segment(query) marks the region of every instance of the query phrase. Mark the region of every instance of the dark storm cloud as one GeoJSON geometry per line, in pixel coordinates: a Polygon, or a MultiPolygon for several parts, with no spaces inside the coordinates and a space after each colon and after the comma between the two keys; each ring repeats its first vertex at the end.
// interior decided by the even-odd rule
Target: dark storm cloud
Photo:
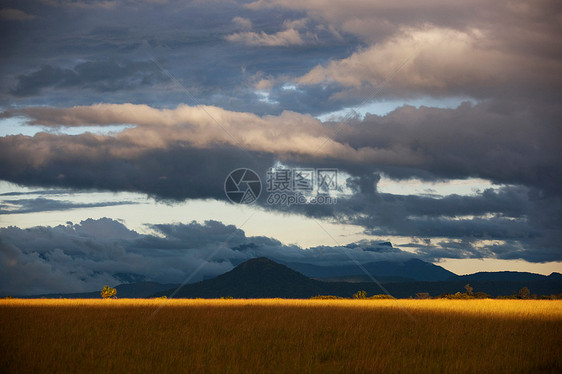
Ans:
{"type": "Polygon", "coordinates": [[[73,193],[73,190],[57,190],[49,189],[47,190],[39,190],[22,192],[20,191],[14,191],[10,192],[0,193],[0,196],[4,197],[5,196],[16,196],[37,195],[54,195],[69,194],[73,193]]]}
{"type": "Polygon", "coordinates": [[[156,64],[145,62],[153,56],[185,86],[201,102],[238,110],[253,108],[260,113],[277,113],[291,106],[281,108],[263,104],[253,95],[256,76],[284,75],[287,70],[303,74],[314,66],[316,60],[348,55],[349,46],[312,22],[303,26],[294,26],[302,13],[289,10],[256,12],[244,8],[241,4],[213,2],[116,2],[108,6],[109,2],[93,3],[65,2],[59,3],[31,2],[23,4],[22,9],[41,15],[24,23],[0,22],[0,29],[6,37],[2,40],[4,56],[0,77],[3,106],[9,105],[47,103],[58,105],[73,105],[104,101],[121,102],[142,102],[160,106],[171,106],[186,101],[186,95],[172,81],[162,82],[156,64]],[[323,38],[309,49],[299,45],[295,47],[264,47],[228,41],[226,37],[242,30],[234,21],[236,17],[247,19],[255,32],[273,35],[285,29],[297,27],[305,34],[319,35],[323,38]],[[53,88],[46,97],[34,98],[28,95],[38,95],[40,88],[53,88]],[[104,92],[103,100],[87,91],[104,92]],[[219,3],[222,12],[215,12],[219,3]]]}
{"type": "Polygon", "coordinates": [[[17,85],[10,92],[16,96],[25,96],[36,95],[46,88],[76,88],[91,89],[101,92],[113,92],[119,90],[130,90],[143,85],[152,85],[164,78],[162,74],[151,61],[127,61],[123,62],[107,61],[93,61],[78,64],[71,69],[67,69],[45,65],[38,70],[25,75],[17,76],[17,85]]]}
{"type": "Polygon", "coordinates": [[[257,170],[265,170],[275,162],[271,155],[249,154],[243,151],[231,148],[200,149],[177,146],[164,151],[158,150],[149,151],[135,158],[115,160],[110,157],[95,158],[91,157],[76,159],[62,157],[55,161],[37,168],[22,165],[21,169],[17,170],[7,166],[0,173],[0,179],[14,181],[15,183],[44,185],[78,189],[94,189],[112,191],[135,191],[145,193],[157,199],[183,200],[188,198],[197,199],[224,199],[224,180],[231,171],[240,167],[250,167],[257,170]]]}
{"type": "Polygon", "coordinates": [[[28,14],[18,9],[6,8],[2,8],[4,9],[0,9],[0,19],[2,19],[12,21],[26,21],[35,18],[35,16],[34,15],[28,14]]]}
{"type": "Polygon", "coordinates": [[[166,84],[157,79],[132,84],[128,81],[135,67],[126,68],[132,61],[147,61],[147,54],[155,56],[200,102],[233,110],[278,115],[283,109],[314,114],[331,112],[372,99],[455,95],[485,98],[502,96],[560,98],[560,24],[557,20],[562,10],[558,2],[545,0],[530,4],[507,1],[455,4],[445,1],[391,5],[381,1],[334,1],[329,6],[320,2],[288,0],[274,3],[261,1],[249,5],[245,2],[217,1],[207,2],[51,1],[5,2],[7,7],[38,16],[24,22],[0,21],[4,57],[1,62],[0,91],[3,106],[45,104],[68,106],[98,102],[135,102],[167,107],[186,101],[185,94],[170,81],[166,84]],[[90,79],[94,72],[85,73],[85,84],[75,82],[73,67],[82,64],[101,64],[100,60],[113,62],[121,75],[116,79],[103,75],[99,84],[90,79]],[[48,96],[29,98],[45,85],[58,88],[48,96]],[[260,101],[255,89],[269,90],[271,102],[260,101]],[[281,90],[287,84],[298,84],[298,91],[281,90]],[[103,98],[84,91],[92,89],[104,92],[103,98]]]}
{"type": "MultiPolygon", "coordinates": [[[[442,258],[482,258],[491,257],[505,259],[522,259],[533,262],[558,261],[562,258],[561,251],[562,233],[559,228],[562,223],[560,215],[562,204],[558,196],[543,197],[538,194],[536,189],[525,187],[516,186],[503,188],[495,191],[486,190],[473,196],[450,195],[443,197],[419,196],[403,196],[377,192],[365,193],[356,193],[351,196],[340,197],[335,205],[295,205],[290,207],[272,206],[265,206],[265,208],[290,213],[297,213],[312,217],[331,220],[340,223],[352,224],[364,227],[367,234],[382,236],[392,235],[413,238],[414,242],[418,240],[428,240],[426,244],[413,246],[419,254],[436,261],[442,258]],[[481,241],[492,241],[496,244],[481,245],[481,241]]],[[[352,181],[352,185],[358,182],[352,181]]]]}
{"type": "Polygon", "coordinates": [[[41,212],[52,211],[63,211],[72,209],[105,207],[123,205],[136,204],[131,202],[109,202],[87,203],[78,203],[69,201],[40,198],[36,198],[32,199],[3,200],[0,204],[0,215],[5,214],[17,214],[41,212]]]}
{"type": "MultiPolygon", "coordinates": [[[[484,178],[500,184],[518,184],[535,187],[549,194],[556,194],[562,181],[559,164],[562,154],[559,144],[562,134],[559,124],[562,112],[558,105],[533,102],[491,100],[475,105],[466,103],[454,109],[403,106],[385,116],[368,116],[363,120],[352,120],[340,123],[323,123],[309,116],[286,112],[279,116],[258,117],[252,114],[227,111],[212,107],[207,108],[180,106],[171,110],[160,110],[143,105],[112,105],[106,104],[69,108],[31,107],[5,111],[1,117],[25,116],[31,124],[47,126],[101,126],[119,124],[136,125],[113,136],[38,134],[34,137],[12,136],[0,138],[2,161],[5,165],[4,179],[12,173],[21,174],[22,167],[57,164],[68,162],[86,162],[92,168],[103,157],[110,162],[126,163],[149,152],[160,152],[164,155],[177,147],[192,148],[211,154],[216,145],[227,144],[235,148],[263,154],[289,162],[340,167],[355,175],[361,176],[379,170],[395,178],[406,179],[414,176],[434,179],[484,178]]],[[[217,158],[226,157],[223,152],[217,158]]]]}
{"type": "Polygon", "coordinates": [[[561,184],[560,163],[562,152],[559,145],[562,134],[560,123],[562,112],[558,105],[529,101],[494,100],[475,105],[466,103],[455,109],[448,109],[403,107],[383,117],[367,116],[363,121],[343,128],[335,138],[342,142],[350,144],[354,149],[369,148],[385,149],[389,152],[387,173],[393,175],[392,167],[400,165],[422,169],[444,178],[478,177],[505,184],[516,183],[538,187],[556,194],[561,184]]]}
{"type": "Polygon", "coordinates": [[[351,251],[353,256],[363,262],[382,260],[408,260],[412,255],[384,244],[385,251],[375,251],[380,245],[374,242],[366,242],[350,247],[318,247],[305,250],[295,246],[286,246],[273,239],[265,237],[246,237],[243,230],[214,221],[208,221],[203,224],[196,223],[169,225],[156,225],[152,227],[159,235],[142,235],[128,229],[117,221],[104,218],[99,220],[89,219],[78,224],[61,225],[54,227],[36,227],[24,230],[14,227],[0,228],[0,294],[31,294],[55,292],[75,292],[97,290],[106,284],[117,285],[124,274],[130,277],[167,283],[180,283],[193,273],[198,266],[204,265],[191,281],[195,281],[218,275],[232,269],[233,265],[254,257],[264,256],[282,261],[287,260],[327,265],[350,263],[349,257],[342,251],[351,251]],[[362,245],[370,249],[364,252],[362,245]]]}
{"type": "MultiPolygon", "coordinates": [[[[112,136],[86,134],[74,136],[40,133],[33,137],[11,136],[0,139],[0,178],[17,183],[53,187],[142,192],[161,199],[225,199],[223,188],[225,177],[235,168],[248,167],[257,171],[265,182],[266,170],[280,160],[290,166],[317,167],[336,167],[352,176],[346,182],[352,193],[339,199],[336,205],[267,206],[265,193],[259,203],[265,208],[360,225],[370,234],[424,238],[465,240],[474,244],[481,240],[505,241],[518,250],[494,255],[517,256],[534,262],[560,259],[561,218],[559,161],[562,157],[558,144],[560,108],[531,102],[490,101],[474,105],[466,103],[455,109],[402,107],[384,117],[372,116],[343,123],[322,123],[309,116],[286,112],[279,116],[261,117],[209,107],[205,109],[182,106],[172,110],[162,110],[136,105],[100,105],[70,108],[32,107],[5,112],[5,116],[27,116],[31,123],[52,126],[103,125],[125,123],[135,125],[112,136]],[[483,178],[508,186],[497,191],[487,190],[473,196],[400,196],[379,193],[375,187],[381,172],[398,179],[417,177],[430,181],[471,178],[483,178]],[[213,122],[209,114],[220,123],[213,122]]],[[[455,247],[450,247],[451,256],[457,256],[455,247]]]]}
{"type": "Polygon", "coordinates": [[[40,133],[33,137],[13,136],[0,138],[0,179],[41,186],[144,192],[156,198],[178,200],[198,198],[224,199],[222,184],[230,169],[248,166],[263,173],[278,160],[289,165],[339,168],[352,176],[348,183],[356,191],[332,206],[263,207],[362,225],[368,232],[431,239],[429,245],[418,247],[438,257],[480,257],[523,258],[533,261],[559,260],[562,226],[560,148],[562,114],[559,103],[562,97],[561,6],[556,0],[458,3],[443,0],[391,3],[375,0],[336,0],[326,3],[316,1],[284,0],[247,3],[227,1],[195,2],[65,1],[27,2],[7,1],[4,6],[36,17],[19,20],[1,20],[0,99],[4,119],[24,118],[31,123],[49,127],[126,124],[134,126],[111,136],[87,134],[74,136],[40,133]],[[414,177],[429,181],[481,178],[509,187],[468,197],[405,197],[378,193],[375,188],[379,172],[401,181],[414,177]],[[399,100],[430,96],[442,98],[463,96],[480,102],[449,109],[402,107],[382,117],[369,116],[324,124],[303,113],[318,115],[372,100],[399,100]],[[482,250],[478,240],[499,241],[482,250]],[[196,108],[197,102],[209,106],[196,108]]]}

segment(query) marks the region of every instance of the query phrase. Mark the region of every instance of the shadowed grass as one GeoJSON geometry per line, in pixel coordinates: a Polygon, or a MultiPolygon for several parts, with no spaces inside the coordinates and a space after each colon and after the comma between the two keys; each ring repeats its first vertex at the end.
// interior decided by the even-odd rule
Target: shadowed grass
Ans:
{"type": "Polygon", "coordinates": [[[130,300],[0,300],[0,364],[10,372],[186,372],[237,373],[247,372],[322,373],[412,372],[562,372],[562,302],[526,300],[399,300],[400,306],[393,300],[130,300]],[[400,308],[405,308],[415,319],[410,319],[400,308]],[[158,306],[163,307],[153,315],[158,306]]]}

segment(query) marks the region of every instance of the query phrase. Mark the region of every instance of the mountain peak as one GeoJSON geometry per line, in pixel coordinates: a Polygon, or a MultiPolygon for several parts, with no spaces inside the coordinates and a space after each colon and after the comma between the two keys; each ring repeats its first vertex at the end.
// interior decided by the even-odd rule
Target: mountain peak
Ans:
{"type": "Polygon", "coordinates": [[[260,257],[258,258],[254,258],[240,264],[222,276],[234,276],[238,279],[246,279],[250,281],[281,280],[285,280],[290,279],[294,281],[301,281],[310,280],[306,276],[284,265],[278,263],[266,257],[260,257]]]}
{"type": "Polygon", "coordinates": [[[258,258],[253,258],[246,261],[238,265],[237,267],[241,267],[241,266],[245,267],[250,266],[283,266],[270,259],[266,257],[256,257],[258,258]]]}
{"type": "Polygon", "coordinates": [[[230,271],[215,278],[197,283],[183,286],[175,297],[218,297],[227,296],[249,298],[272,297],[288,297],[307,298],[318,293],[320,282],[315,281],[283,265],[264,257],[250,259],[240,264],[230,271]]]}

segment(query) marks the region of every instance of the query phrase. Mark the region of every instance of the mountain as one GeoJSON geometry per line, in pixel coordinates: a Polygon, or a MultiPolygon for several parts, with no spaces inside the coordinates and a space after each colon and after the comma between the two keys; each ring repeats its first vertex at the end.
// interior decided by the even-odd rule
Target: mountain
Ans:
{"type": "MultiPolygon", "coordinates": [[[[384,284],[385,291],[377,283],[363,281],[363,276],[341,276],[357,283],[339,281],[335,278],[330,282],[313,279],[295,270],[266,258],[255,258],[240,264],[230,271],[214,278],[183,286],[174,294],[174,298],[215,298],[231,296],[237,298],[309,298],[316,295],[334,295],[348,298],[358,291],[363,290],[369,295],[381,294],[387,291],[396,298],[412,297],[421,292],[428,292],[432,297],[445,293],[465,292],[464,285],[470,283],[475,292],[484,292],[493,296],[516,294],[523,287],[528,287],[532,294],[545,295],[562,293],[562,274],[556,273],[546,276],[537,274],[512,272],[478,273],[462,276],[454,276],[444,280],[432,281],[408,280],[395,276],[380,275],[384,270],[389,274],[400,269],[416,272],[415,277],[433,277],[450,273],[440,267],[422,262],[409,261],[399,265],[388,263],[377,263],[367,264],[367,269],[375,274],[375,278],[384,284]]],[[[171,296],[179,286],[174,284],[160,284],[151,281],[117,285],[117,298],[143,298],[161,296],[171,296]]],[[[100,298],[100,291],[83,293],[38,295],[32,297],[62,298],[100,298]]],[[[325,267],[306,265],[306,271],[315,274],[330,274],[325,267]]]]}
{"type": "MultiPolygon", "coordinates": [[[[370,282],[351,283],[347,282],[324,282],[310,278],[286,266],[265,258],[256,258],[242,263],[230,271],[215,278],[183,286],[175,293],[174,298],[214,298],[231,296],[237,298],[307,298],[317,295],[332,295],[344,297],[350,297],[359,290],[364,290],[370,295],[386,293],[376,283],[370,282]]],[[[475,292],[481,291],[493,296],[504,295],[510,295],[516,293],[523,287],[529,287],[532,293],[543,294],[562,293],[562,280],[554,276],[534,279],[516,280],[482,280],[458,277],[454,276],[447,280],[433,281],[426,281],[392,282],[384,284],[384,288],[394,296],[400,298],[414,297],[418,292],[427,292],[431,295],[435,296],[445,293],[465,292],[464,285],[469,281],[475,292]]],[[[402,269],[434,269],[425,265],[421,262],[408,262],[402,265],[402,269]]],[[[166,291],[157,293],[153,296],[170,296],[176,289],[171,289],[166,291]]],[[[317,269],[309,267],[305,267],[310,272],[317,269]]],[[[443,275],[451,272],[444,271],[443,275]]],[[[416,274],[424,274],[420,271],[416,274]]]]}
{"type": "MultiPolygon", "coordinates": [[[[325,282],[312,279],[286,266],[265,258],[257,258],[242,263],[229,272],[212,279],[186,285],[180,288],[173,297],[180,298],[214,298],[231,296],[237,298],[307,298],[317,295],[332,295],[344,297],[350,297],[359,290],[364,290],[370,295],[386,293],[376,283],[370,282],[351,283],[347,282],[325,282]]],[[[384,284],[384,288],[394,296],[400,298],[414,297],[418,292],[427,292],[434,296],[447,293],[465,292],[464,285],[469,281],[475,292],[481,291],[493,296],[504,295],[510,295],[516,293],[523,287],[529,287],[532,293],[543,294],[562,293],[562,280],[554,276],[533,280],[482,280],[458,277],[451,277],[447,280],[433,281],[426,281],[392,282],[384,284]]],[[[176,289],[171,289],[166,291],[157,293],[153,296],[170,296],[176,289]]],[[[408,266],[426,268],[424,264],[412,263],[404,265],[404,269],[408,266]]]]}
{"type": "MultiPolygon", "coordinates": [[[[351,275],[349,276],[341,276],[322,278],[313,278],[317,280],[324,282],[340,282],[357,283],[372,282],[371,276],[367,275],[351,275]]],[[[395,276],[376,276],[375,279],[381,283],[409,282],[413,282],[414,280],[410,278],[401,277],[395,276]]]]}
{"type": "MultiPolygon", "coordinates": [[[[471,274],[459,276],[455,278],[470,281],[468,280],[495,281],[506,281],[527,282],[532,281],[547,280],[548,276],[533,273],[525,272],[502,271],[498,272],[479,272],[471,274]]],[[[554,277],[554,274],[560,274],[558,273],[552,273],[551,276],[554,277]]]]}
{"type": "MultiPolygon", "coordinates": [[[[455,274],[439,266],[417,259],[411,259],[406,261],[400,262],[381,261],[363,264],[363,267],[374,277],[381,282],[392,281],[442,281],[457,277],[455,274]]],[[[370,281],[370,277],[365,278],[366,274],[356,265],[335,266],[321,266],[303,263],[290,263],[284,263],[289,267],[311,278],[330,281],[349,278],[359,277],[362,279],[370,281]]]]}
{"type": "MultiPolygon", "coordinates": [[[[174,297],[179,298],[192,298],[196,297],[211,298],[230,296],[237,298],[267,298],[271,297],[292,298],[308,298],[329,289],[326,283],[311,279],[300,273],[266,258],[254,258],[239,265],[232,270],[215,278],[192,284],[185,285],[178,290],[174,297]]],[[[165,292],[158,292],[155,296],[169,295],[175,290],[169,290],[165,292]]]]}

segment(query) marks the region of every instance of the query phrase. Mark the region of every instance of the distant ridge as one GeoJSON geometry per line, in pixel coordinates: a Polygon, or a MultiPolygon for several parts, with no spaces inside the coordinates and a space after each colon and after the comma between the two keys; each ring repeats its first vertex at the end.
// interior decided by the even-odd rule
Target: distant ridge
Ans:
{"type": "MultiPolygon", "coordinates": [[[[236,298],[308,298],[319,294],[346,297],[350,297],[359,290],[364,290],[370,295],[385,293],[377,284],[370,282],[351,283],[347,282],[324,282],[311,279],[302,274],[283,265],[266,258],[255,258],[242,263],[230,271],[215,278],[184,286],[179,289],[174,297],[179,298],[217,298],[230,296],[236,298]]],[[[485,292],[493,296],[515,294],[524,286],[531,288],[531,293],[543,294],[562,293],[562,279],[545,277],[545,279],[530,281],[497,280],[482,280],[474,279],[469,281],[475,291],[485,292]]],[[[456,276],[447,280],[430,282],[426,281],[398,282],[385,283],[384,287],[395,297],[403,298],[415,296],[418,292],[428,292],[432,297],[445,293],[465,292],[464,287],[468,280],[456,276]]],[[[155,294],[154,296],[170,296],[174,289],[155,294]]]]}
{"type": "MultiPolygon", "coordinates": [[[[138,283],[123,284],[116,286],[117,294],[117,298],[147,298],[158,292],[170,289],[178,286],[175,284],[162,284],[154,282],[136,282],[138,283]]],[[[99,291],[76,293],[57,293],[28,296],[23,297],[36,298],[42,297],[49,298],[83,298],[89,299],[94,298],[101,298],[100,291],[101,293],[101,287],[99,291]]]]}
{"type": "MultiPolygon", "coordinates": [[[[180,298],[217,298],[230,296],[237,298],[309,298],[316,295],[334,295],[348,298],[358,291],[363,290],[370,295],[385,293],[378,285],[372,282],[364,282],[364,276],[351,277],[355,283],[339,281],[333,278],[330,282],[312,279],[287,266],[262,257],[249,260],[240,264],[230,271],[214,278],[192,284],[188,284],[178,289],[178,284],[161,284],[153,282],[142,282],[117,285],[117,298],[142,298],[162,296],[169,296],[177,290],[173,297],[180,298]]],[[[562,275],[554,272],[548,276],[530,273],[506,272],[483,272],[462,276],[451,276],[447,280],[431,281],[415,281],[398,277],[374,275],[394,297],[403,298],[412,297],[421,292],[428,292],[432,297],[445,293],[465,292],[464,287],[469,282],[475,292],[484,292],[492,296],[516,294],[522,287],[529,287],[532,294],[545,295],[562,293],[562,275]]],[[[100,290],[91,292],[66,294],[62,293],[30,296],[23,296],[29,298],[35,297],[58,298],[100,298],[100,290]]],[[[436,269],[414,262],[414,265],[433,270],[436,269]]],[[[443,269],[442,275],[451,273],[443,269]]],[[[403,270],[409,268],[402,263],[403,270]]]]}
{"type": "MultiPolygon", "coordinates": [[[[408,259],[410,260],[396,262],[386,261],[372,262],[363,264],[363,267],[372,275],[377,278],[382,278],[394,281],[444,281],[456,277],[456,274],[447,270],[440,266],[436,265],[417,259],[408,259]]],[[[322,266],[303,263],[299,263],[285,262],[284,264],[293,269],[311,278],[320,279],[326,278],[331,279],[357,277],[365,278],[366,274],[356,265],[333,266],[322,266]]]]}
{"type": "Polygon", "coordinates": [[[540,274],[525,272],[501,271],[497,272],[479,272],[471,274],[459,276],[457,277],[464,280],[484,280],[507,281],[516,281],[520,282],[531,281],[535,281],[551,279],[555,279],[557,278],[562,279],[562,275],[559,273],[552,273],[548,276],[540,274]]]}

